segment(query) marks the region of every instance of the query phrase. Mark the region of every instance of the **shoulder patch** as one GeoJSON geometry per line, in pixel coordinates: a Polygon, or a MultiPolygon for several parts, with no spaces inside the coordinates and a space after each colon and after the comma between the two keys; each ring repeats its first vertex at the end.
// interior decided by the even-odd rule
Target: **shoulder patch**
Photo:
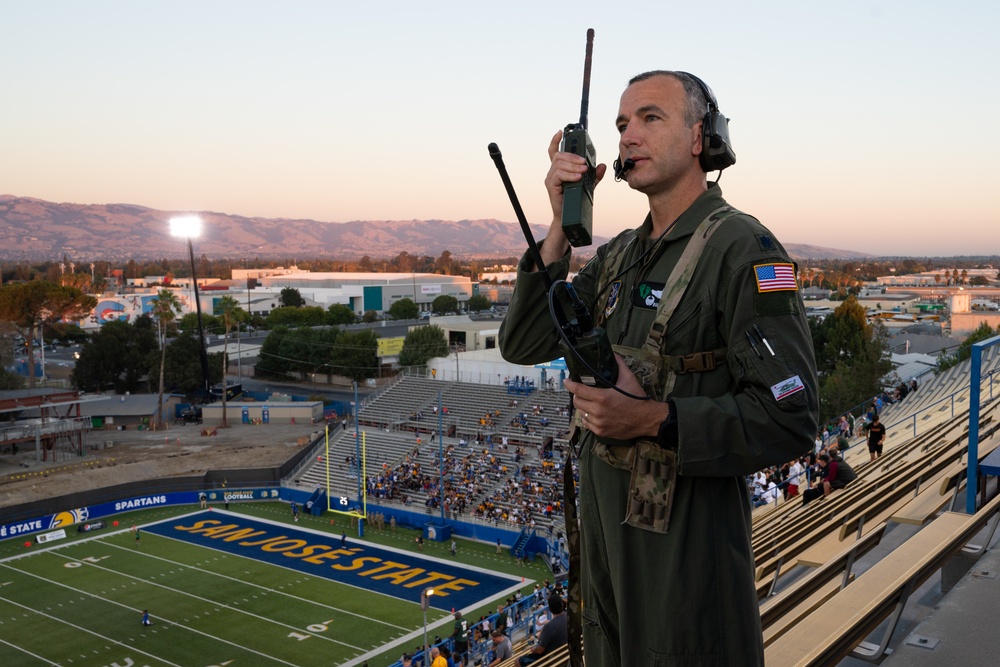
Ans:
{"type": "Polygon", "coordinates": [[[805,390],[805,387],[798,374],[769,387],[776,401],[780,401],[785,398],[791,395],[805,390]]]}
{"type": "Polygon", "coordinates": [[[758,293],[790,290],[795,292],[798,288],[795,276],[795,268],[793,263],[769,263],[754,265],[754,270],[758,293]]]}
{"type": "Polygon", "coordinates": [[[799,301],[797,292],[785,290],[763,293],[758,292],[754,294],[755,315],[759,316],[783,316],[797,314],[799,311],[799,301]]]}
{"type": "Polygon", "coordinates": [[[772,236],[768,234],[758,234],[756,237],[760,249],[764,251],[772,251],[777,247],[772,236]]]}

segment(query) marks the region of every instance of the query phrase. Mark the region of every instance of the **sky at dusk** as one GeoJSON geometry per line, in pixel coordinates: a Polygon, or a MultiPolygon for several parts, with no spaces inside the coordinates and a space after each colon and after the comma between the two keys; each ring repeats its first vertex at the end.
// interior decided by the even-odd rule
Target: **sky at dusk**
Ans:
{"type": "MultiPolygon", "coordinates": [[[[992,202],[998,189],[1000,90],[998,83],[1000,4],[987,1],[849,0],[833,3],[763,0],[756,2],[402,2],[153,0],[137,2],[1,2],[0,193],[74,203],[131,203],[162,209],[321,220],[516,219],[486,147],[497,142],[530,222],[546,225],[552,217],[542,183],[548,165],[547,146],[553,133],[579,117],[586,29],[596,29],[589,123],[600,161],[610,164],[617,153],[616,117],[620,95],[631,75],[651,69],[680,69],[697,74],[715,89],[739,159],[720,181],[729,202],[763,221],[781,240],[886,255],[1000,254],[1000,212],[992,202]]],[[[607,236],[640,223],[647,209],[645,197],[607,177],[595,194],[595,234],[607,236]]]]}

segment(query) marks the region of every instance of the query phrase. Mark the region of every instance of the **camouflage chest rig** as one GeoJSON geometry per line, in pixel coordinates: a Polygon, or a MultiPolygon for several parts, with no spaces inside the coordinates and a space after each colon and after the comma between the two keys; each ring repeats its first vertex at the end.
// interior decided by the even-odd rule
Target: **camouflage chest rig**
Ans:
{"type": "MultiPolygon", "coordinates": [[[[670,397],[678,374],[709,371],[725,361],[726,349],[696,352],[680,356],[670,356],[663,353],[668,321],[682,300],[708,242],[724,221],[740,212],[726,205],[715,210],[702,221],[691,237],[669,277],[653,323],[642,347],[612,346],[635,375],[650,399],[664,402],[670,397]]],[[[595,441],[592,451],[597,458],[616,468],[630,470],[631,476],[625,524],[658,533],[666,533],[669,527],[677,470],[677,453],[663,447],[654,439],[642,438],[627,443],[595,441]]],[[[619,272],[625,257],[625,251],[635,237],[634,232],[620,238],[609,250],[598,285],[598,294],[602,294],[619,272]]],[[[597,314],[598,323],[603,324],[608,314],[603,310],[597,314]]],[[[577,413],[576,425],[584,426],[577,413]]]]}

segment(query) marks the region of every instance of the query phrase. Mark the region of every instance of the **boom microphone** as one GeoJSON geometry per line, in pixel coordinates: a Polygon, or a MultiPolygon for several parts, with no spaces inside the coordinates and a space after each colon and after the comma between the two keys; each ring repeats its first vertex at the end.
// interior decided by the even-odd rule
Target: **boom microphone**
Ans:
{"type": "Polygon", "coordinates": [[[627,172],[635,167],[635,162],[630,157],[623,161],[619,158],[613,162],[614,176],[616,181],[620,181],[623,180],[624,176],[627,172]]]}

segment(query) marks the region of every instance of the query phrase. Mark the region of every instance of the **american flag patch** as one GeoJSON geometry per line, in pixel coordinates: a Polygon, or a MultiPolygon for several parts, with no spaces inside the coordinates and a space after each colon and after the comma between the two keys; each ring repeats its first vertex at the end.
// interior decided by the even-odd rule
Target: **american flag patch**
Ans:
{"type": "Polygon", "coordinates": [[[795,277],[794,265],[790,263],[776,263],[772,264],[755,265],[754,269],[758,292],[765,292],[789,290],[797,290],[797,285],[795,277]]]}

